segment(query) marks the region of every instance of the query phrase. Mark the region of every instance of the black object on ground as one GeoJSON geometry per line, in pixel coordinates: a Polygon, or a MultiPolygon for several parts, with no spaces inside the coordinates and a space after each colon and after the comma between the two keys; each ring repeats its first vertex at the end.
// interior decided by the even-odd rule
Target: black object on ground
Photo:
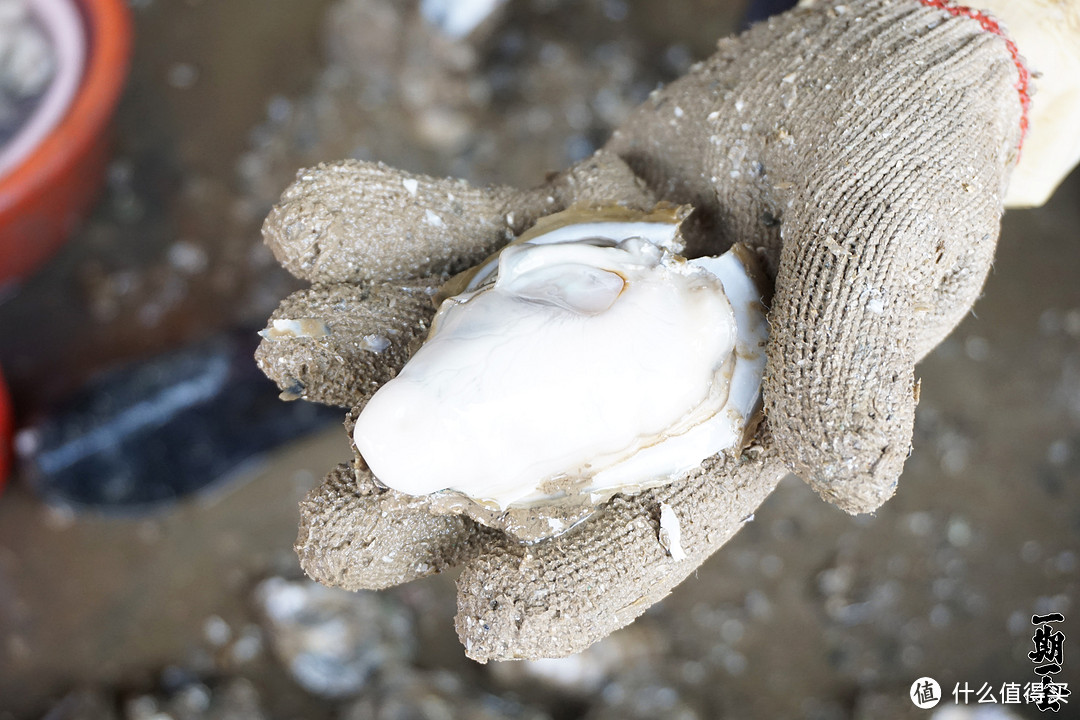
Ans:
{"type": "Polygon", "coordinates": [[[305,402],[282,402],[275,385],[258,370],[252,356],[258,339],[254,332],[236,332],[108,372],[95,379],[23,433],[18,444],[30,486],[47,502],[79,508],[125,512],[153,509],[224,482],[242,468],[282,444],[343,418],[343,411],[305,402]]]}

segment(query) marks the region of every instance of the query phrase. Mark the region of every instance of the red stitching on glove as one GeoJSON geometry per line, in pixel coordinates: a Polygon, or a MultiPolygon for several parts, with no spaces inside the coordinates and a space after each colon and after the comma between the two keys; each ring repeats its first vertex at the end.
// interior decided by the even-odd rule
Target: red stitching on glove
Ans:
{"type": "Polygon", "coordinates": [[[1020,56],[1017,45],[1006,34],[997,21],[978,10],[968,7],[948,4],[948,0],[919,0],[923,5],[943,10],[954,16],[964,16],[978,21],[983,29],[1001,37],[1005,42],[1006,46],[1012,57],[1018,72],[1018,80],[1014,86],[1019,94],[1022,107],[1022,114],[1020,122],[1021,136],[1018,145],[1018,153],[1021,148],[1028,129],[1029,123],[1028,119],[1031,102],[1029,90],[1030,73],[1020,56]]]}

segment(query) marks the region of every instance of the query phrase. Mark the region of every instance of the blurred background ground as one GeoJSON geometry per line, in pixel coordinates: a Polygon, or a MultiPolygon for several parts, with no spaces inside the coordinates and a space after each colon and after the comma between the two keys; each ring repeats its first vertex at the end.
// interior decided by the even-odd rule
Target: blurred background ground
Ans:
{"type": "MultiPolygon", "coordinates": [[[[298,501],[349,448],[337,425],[285,446],[212,490],[167,509],[116,518],[43,504],[17,476],[0,500],[0,718],[820,718],[927,717],[906,698],[913,679],[932,675],[949,695],[954,685],[1032,681],[1032,613],[1061,611],[1067,637],[1079,626],[1080,453],[1080,175],[1074,173],[1044,209],[1008,212],[995,269],[974,314],[918,368],[923,381],[913,453],[896,496],[874,516],[852,518],[827,505],[794,479],[786,480],[739,535],[672,594],[633,625],[577,658],[559,663],[476,664],[465,659],[453,633],[453,576],[432,578],[379,594],[324,591],[303,580],[293,552],[298,501]]],[[[527,186],[593,151],[615,124],[657,84],[674,78],[735,28],[745,9],[739,1],[510,0],[468,41],[453,41],[425,24],[413,3],[384,0],[132,0],[137,35],[133,72],[117,120],[117,148],[102,203],[77,236],[41,273],[0,299],[0,358],[25,426],[103,369],[232,330],[255,331],[295,282],[278,269],[258,237],[260,221],[299,167],[344,156],[382,160],[411,171],[527,186]]],[[[1060,679],[1080,687],[1080,662],[1067,645],[1060,679]]],[[[1021,717],[1038,717],[1031,705],[1011,705],[1021,717]]]]}

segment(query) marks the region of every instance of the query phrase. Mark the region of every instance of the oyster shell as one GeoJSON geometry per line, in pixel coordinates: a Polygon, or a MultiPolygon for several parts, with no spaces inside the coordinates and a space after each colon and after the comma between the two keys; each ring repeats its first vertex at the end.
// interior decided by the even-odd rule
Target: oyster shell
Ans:
{"type": "Polygon", "coordinates": [[[546,219],[490,260],[451,281],[428,338],[398,376],[378,390],[356,420],[353,441],[378,481],[409,496],[422,496],[446,511],[465,511],[481,521],[513,531],[515,511],[519,535],[531,539],[560,533],[614,493],[632,493],[672,481],[717,452],[738,450],[758,413],[767,331],[761,291],[749,251],[736,249],[721,256],[686,260],[676,253],[682,249],[678,228],[685,213],[672,207],[647,214],[573,209],[546,219]]]}

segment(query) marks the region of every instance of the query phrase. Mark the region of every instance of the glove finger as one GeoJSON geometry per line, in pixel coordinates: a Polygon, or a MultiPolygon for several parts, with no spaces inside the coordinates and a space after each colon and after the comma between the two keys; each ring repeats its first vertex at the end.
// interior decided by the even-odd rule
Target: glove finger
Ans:
{"type": "Polygon", "coordinates": [[[520,192],[507,188],[476,188],[465,181],[415,175],[378,163],[344,160],[301,171],[263,223],[263,237],[281,264],[295,276],[314,282],[379,282],[422,277],[460,270],[484,258],[508,238],[507,207],[513,205],[520,192]]]}
{"type": "Polygon", "coordinates": [[[322,485],[312,491],[300,504],[301,522],[295,549],[305,572],[320,583],[350,590],[385,588],[445,570],[479,554],[481,549],[497,546],[503,536],[459,515],[433,515],[407,497],[376,485],[368,471],[341,464],[331,471],[322,485]]]}
{"type": "Polygon", "coordinates": [[[265,374],[277,383],[286,399],[302,399],[349,408],[362,404],[383,384],[398,373],[419,342],[424,339],[435,311],[430,300],[436,286],[425,278],[409,282],[379,285],[367,288],[345,283],[318,285],[296,292],[284,300],[271,317],[256,353],[256,360],[265,374]]]}
{"type": "Polygon", "coordinates": [[[262,235],[280,263],[295,276],[314,282],[384,282],[456,272],[476,264],[546,214],[560,211],[575,203],[598,205],[617,203],[639,209],[650,209],[655,203],[653,196],[618,157],[601,151],[565,171],[551,176],[545,185],[527,192],[505,187],[476,188],[465,181],[410,174],[382,164],[345,160],[302,171],[265,220],[262,235]]]}
{"type": "Polygon", "coordinates": [[[699,230],[709,231],[702,248],[736,240],[763,251],[769,272],[777,273],[764,397],[773,435],[783,456],[820,494],[851,512],[870,512],[891,495],[911,445],[915,400],[914,364],[962,318],[979,292],[996,243],[1004,186],[1021,138],[1025,73],[1006,41],[972,11],[908,3],[857,0],[839,14],[827,2],[786,13],[721,44],[719,54],[652,97],[610,143],[666,199],[696,204],[699,230]]]}
{"type": "Polygon", "coordinates": [[[616,496],[588,520],[566,534],[532,545],[512,545],[499,552],[488,552],[467,563],[458,582],[457,632],[468,656],[478,661],[565,656],[580,651],[629,623],[672,590],[741,527],[788,470],[773,452],[755,447],[740,461],[713,457],[705,469],[670,486],[631,497],[616,496]],[[670,521],[664,523],[669,551],[660,541],[662,502],[678,517],[679,533],[673,533],[670,521]]]}
{"type": "Polygon", "coordinates": [[[816,148],[812,163],[791,172],[797,186],[784,220],[784,239],[770,319],[772,328],[764,387],[766,412],[777,446],[794,469],[824,497],[851,513],[873,511],[892,495],[910,450],[917,393],[913,364],[963,317],[981,288],[999,231],[1001,200],[1020,137],[1021,106],[1016,88],[1017,67],[1004,42],[963,17],[912,38],[892,64],[913,68],[907,83],[887,83],[867,73],[870,85],[859,93],[876,100],[860,115],[853,110],[845,125],[811,129],[806,143],[816,148]],[[854,138],[847,126],[873,128],[854,138]]]}

